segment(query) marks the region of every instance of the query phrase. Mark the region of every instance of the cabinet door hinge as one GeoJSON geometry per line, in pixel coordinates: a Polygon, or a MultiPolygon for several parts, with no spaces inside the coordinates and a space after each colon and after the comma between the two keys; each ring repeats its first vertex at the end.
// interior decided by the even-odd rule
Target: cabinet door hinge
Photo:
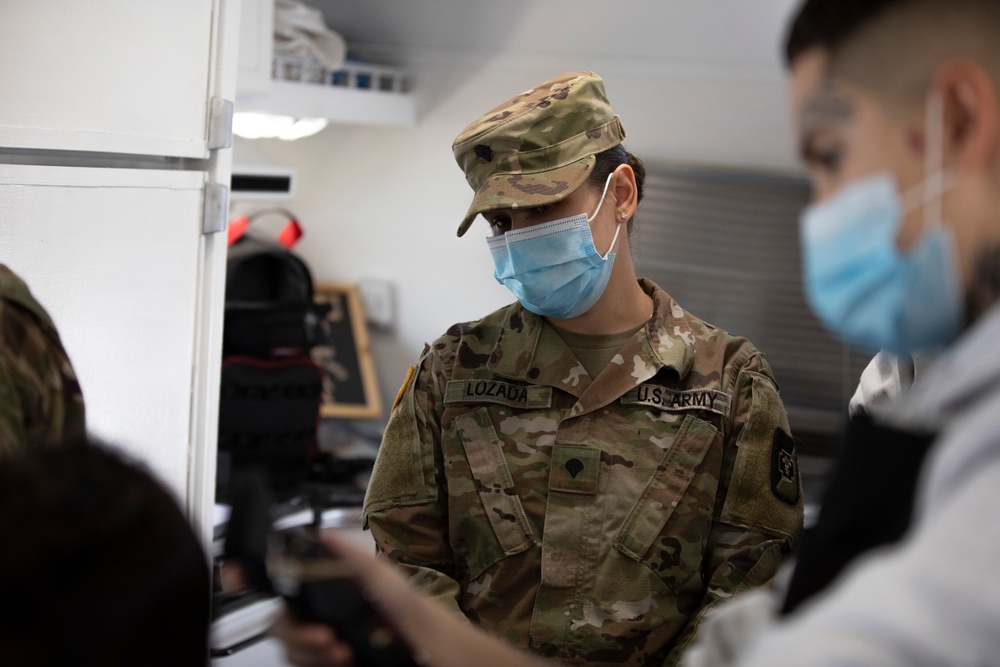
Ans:
{"type": "Polygon", "coordinates": [[[207,235],[225,231],[227,224],[226,218],[228,207],[229,186],[216,183],[207,183],[204,190],[203,213],[202,233],[207,235]]]}
{"type": "Polygon", "coordinates": [[[209,108],[208,137],[208,149],[211,150],[228,148],[232,146],[232,137],[233,113],[234,107],[233,102],[217,97],[211,97],[209,108]]]}

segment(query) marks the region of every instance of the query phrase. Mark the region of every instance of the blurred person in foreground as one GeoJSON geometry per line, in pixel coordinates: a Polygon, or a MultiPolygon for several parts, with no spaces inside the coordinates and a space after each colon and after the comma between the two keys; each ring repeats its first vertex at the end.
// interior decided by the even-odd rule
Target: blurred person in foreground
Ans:
{"type": "Polygon", "coordinates": [[[72,448],[26,447],[0,461],[0,664],[19,667],[39,667],[137,665],[156,667],[202,667],[207,664],[211,579],[207,558],[171,494],[144,469],[105,447],[82,443],[72,448]]]}
{"type": "Polygon", "coordinates": [[[5,265],[0,264],[0,459],[22,448],[29,442],[42,446],[64,445],[82,442],[85,434],[85,414],[82,393],[70,361],[50,316],[32,294],[24,281],[5,265]]]}
{"type": "MultiPolygon", "coordinates": [[[[796,14],[787,43],[792,105],[804,159],[815,183],[815,200],[802,219],[806,293],[813,308],[829,328],[850,343],[904,357],[933,350],[934,358],[908,392],[879,410],[851,421],[842,457],[814,533],[806,535],[795,567],[774,594],[751,591],[720,607],[685,660],[692,665],[994,665],[1000,650],[1000,576],[996,572],[1000,551],[1000,349],[1000,9],[998,0],[808,0],[796,14]],[[875,479],[872,489],[856,482],[875,479]]],[[[466,664],[431,644],[431,638],[458,645],[480,665],[535,664],[459,623],[430,613],[396,617],[396,611],[424,603],[386,565],[361,559],[362,580],[402,633],[439,666],[466,664]]]]}
{"type": "Polygon", "coordinates": [[[858,346],[929,361],[904,396],[850,422],[836,472],[815,527],[805,535],[798,561],[781,596],[766,601],[764,593],[748,596],[714,618],[689,662],[700,665],[751,664],[981,665],[994,663],[1000,649],[1000,576],[993,574],[1000,551],[1000,533],[995,529],[1000,485],[1000,291],[1000,2],[993,0],[807,0],[787,33],[786,54],[791,73],[791,102],[803,157],[815,185],[815,201],[802,218],[806,293],[815,312],[832,332],[858,346]]]}

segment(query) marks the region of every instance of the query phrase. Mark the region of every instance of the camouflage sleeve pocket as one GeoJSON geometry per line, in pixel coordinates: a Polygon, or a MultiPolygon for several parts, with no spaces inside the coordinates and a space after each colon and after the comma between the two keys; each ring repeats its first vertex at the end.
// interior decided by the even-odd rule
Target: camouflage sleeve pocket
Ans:
{"type": "Polygon", "coordinates": [[[771,535],[780,535],[796,541],[802,528],[803,504],[794,441],[789,434],[787,418],[776,388],[770,378],[760,373],[752,372],[746,374],[751,380],[751,405],[748,418],[737,441],[735,465],[720,517],[722,521],[755,529],[771,535]]]}
{"type": "Polygon", "coordinates": [[[422,504],[437,500],[437,489],[435,485],[433,443],[425,443],[421,435],[415,397],[417,381],[410,376],[401,392],[385,430],[364,502],[365,523],[369,513],[390,507],[422,504]]]}

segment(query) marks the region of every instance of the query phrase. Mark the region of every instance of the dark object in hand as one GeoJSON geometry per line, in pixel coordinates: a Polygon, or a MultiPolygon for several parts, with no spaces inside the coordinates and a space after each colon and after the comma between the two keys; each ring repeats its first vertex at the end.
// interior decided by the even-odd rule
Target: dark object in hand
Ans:
{"type": "Polygon", "coordinates": [[[298,621],[323,623],[332,628],[338,637],[352,647],[358,667],[417,667],[410,651],[368,602],[341,563],[318,539],[319,509],[313,524],[279,532],[271,529],[269,485],[265,474],[259,471],[248,471],[232,481],[232,510],[228,525],[225,550],[227,557],[237,560],[243,568],[249,582],[256,589],[281,594],[298,621]]]}

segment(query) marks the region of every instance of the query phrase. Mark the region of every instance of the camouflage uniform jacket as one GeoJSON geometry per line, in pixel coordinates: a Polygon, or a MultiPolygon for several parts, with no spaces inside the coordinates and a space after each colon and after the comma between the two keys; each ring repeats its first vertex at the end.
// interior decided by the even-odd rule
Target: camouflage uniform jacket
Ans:
{"type": "Polygon", "coordinates": [[[741,590],[767,582],[801,531],[802,503],[794,449],[769,365],[748,341],[732,336],[689,315],[656,285],[642,280],[643,289],[654,298],[654,315],[596,378],[591,379],[558,334],[540,318],[515,303],[476,322],[456,325],[426,350],[399,394],[385,433],[365,503],[365,515],[379,550],[402,563],[417,583],[493,633],[537,653],[574,665],[673,665],[708,606],[741,590]]]}
{"type": "Polygon", "coordinates": [[[34,299],[25,283],[7,267],[0,263],[0,458],[28,444],[52,445],[81,441],[85,433],[85,420],[82,394],[72,367],[52,321],[42,306],[34,299]]]}

